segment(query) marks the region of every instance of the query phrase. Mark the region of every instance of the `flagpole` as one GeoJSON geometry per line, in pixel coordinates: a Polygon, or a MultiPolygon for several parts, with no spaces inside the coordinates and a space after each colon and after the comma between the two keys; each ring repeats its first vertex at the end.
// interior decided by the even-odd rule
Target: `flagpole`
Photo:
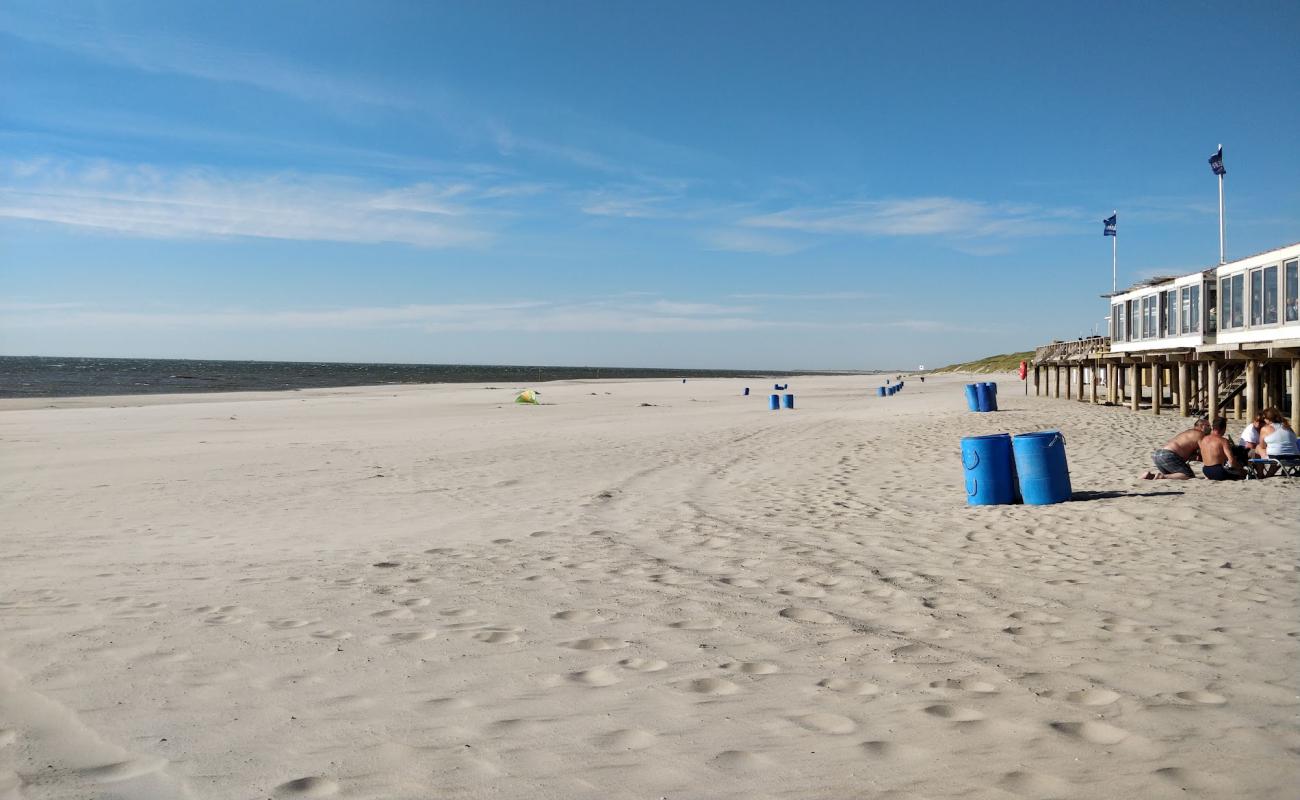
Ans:
{"type": "MultiPolygon", "coordinates": [[[[1117,229],[1115,233],[1112,237],[1112,292],[1116,294],[1117,290],[1117,229]]],[[[1113,217],[1117,216],[1117,210],[1113,212],[1113,217]]]]}
{"type": "MultiPolygon", "coordinates": [[[[1225,172],[1219,172],[1218,178],[1219,200],[1219,213],[1220,265],[1226,263],[1225,252],[1224,187],[1224,182],[1225,172]]],[[[1219,152],[1223,152],[1221,143],[1219,146],[1219,152]]]]}

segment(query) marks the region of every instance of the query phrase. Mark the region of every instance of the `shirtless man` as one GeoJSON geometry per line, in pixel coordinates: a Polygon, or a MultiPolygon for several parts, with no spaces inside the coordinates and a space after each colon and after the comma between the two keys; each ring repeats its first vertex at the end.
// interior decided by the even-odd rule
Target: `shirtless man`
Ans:
{"type": "Polygon", "coordinates": [[[1187,460],[1199,457],[1199,443],[1210,430],[1209,420],[1205,417],[1200,417],[1193,427],[1176,435],[1161,449],[1152,452],[1152,460],[1156,469],[1147,471],[1139,478],[1146,479],[1169,479],[1180,480],[1191,479],[1195,477],[1187,460]]]}
{"type": "Polygon", "coordinates": [[[1224,435],[1227,424],[1227,419],[1222,416],[1215,418],[1210,433],[1200,440],[1199,445],[1200,458],[1202,462],[1204,476],[1209,480],[1215,481],[1228,480],[1239,480],[1245,477],[1243,468],[1234,452],[1232,443],[1224,435]]]}

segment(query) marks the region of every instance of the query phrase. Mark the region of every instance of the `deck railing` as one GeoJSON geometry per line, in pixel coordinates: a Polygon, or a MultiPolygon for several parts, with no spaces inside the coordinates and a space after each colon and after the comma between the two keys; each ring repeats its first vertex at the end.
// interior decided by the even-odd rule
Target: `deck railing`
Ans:
{"type": "Polygon", "coordinates": [[[1107,353],[1110,347],[1110,338],[1103,336],[1092,336],[1070,341],[1057,342],[1039,347],[1035,350],[1034,362],[1038,364],[1089,358],[1107,353]]]}

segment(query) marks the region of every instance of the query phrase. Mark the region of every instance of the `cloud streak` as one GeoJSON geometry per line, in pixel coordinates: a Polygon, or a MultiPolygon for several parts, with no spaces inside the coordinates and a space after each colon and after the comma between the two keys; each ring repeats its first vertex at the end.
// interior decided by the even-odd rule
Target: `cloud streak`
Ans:
{"type": "Polygon", "coordinates": [[[772,213],[750,216],[739,221],[740,225],[753,228],[798,232],[807,234],[882,237],[935,236],[958,238],[983,237],[1012,238],[1058,234],[1077,229],[1078,215],[1072,212],[1012,204],[1001,204],[945,197],[921,197],[906,199],[848,202],[825,206],[795,208],[772,213]]]}
{"type": "Polygon", "coordinates": [[[394,242],[423,247],[461,247],[479,245],[491,239],[489,220],[512,187],[454,181],[385,187],[357,180],[323,176],[284,174],[231,177],[203,169],[172,169],[104,162],[80,163],[33,161],[0,166],[0,217],[44,222],[147,238],[206,238],[239,237],[362,243],[394,242]]]}
{"type": "Polygon", "coordinates": [[[96,309],[61,303],[27,304],[5,318],[3,325],[9,328],[78,328],[87,329],[122,328],[154,330],[203,328],[250,331],[285,330],[401,330],[431,332],[625,333],[638,334],[709,333],[763,329],[860,330],[900,328],[919,333],[954,329],[941,321],[909,320],[840,323],[766,318],[752,308],[718,304],[666,301],[619,302],[604,300],[569,302],[513,300],[481,303],[418,304],[294,310],[223,309],[191,312],[96,309]]]}

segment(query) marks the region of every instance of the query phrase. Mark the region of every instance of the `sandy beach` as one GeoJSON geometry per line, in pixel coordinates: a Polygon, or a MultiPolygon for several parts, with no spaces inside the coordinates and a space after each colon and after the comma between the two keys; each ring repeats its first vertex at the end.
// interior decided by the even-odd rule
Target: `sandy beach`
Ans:
{"type": "Polygon", "coordinates": [[[1029,396],[1012,376],[1002,376],[999,414],[965,413],[960,376],[909,382],[897,397],[875,398],[879,377],[794,377],[797,409],[767,412],[765,385],[727,380],[544,383],[539,407],[512,404],[516,386],[442,385],[201,396],[0,402],[4,534],[0,536],[0,799],[91,798],[899,798],[1283,798],[1300,782],[1297,657],[1297,480],[1275,479],[1236,484],[1139,482],[1149,454],[1187,420],[1029,396]],[[1050,428],[1064,432],[1077,501],[1048,507],[966,507],[959,453],[961,436],[1050,428]]]}

